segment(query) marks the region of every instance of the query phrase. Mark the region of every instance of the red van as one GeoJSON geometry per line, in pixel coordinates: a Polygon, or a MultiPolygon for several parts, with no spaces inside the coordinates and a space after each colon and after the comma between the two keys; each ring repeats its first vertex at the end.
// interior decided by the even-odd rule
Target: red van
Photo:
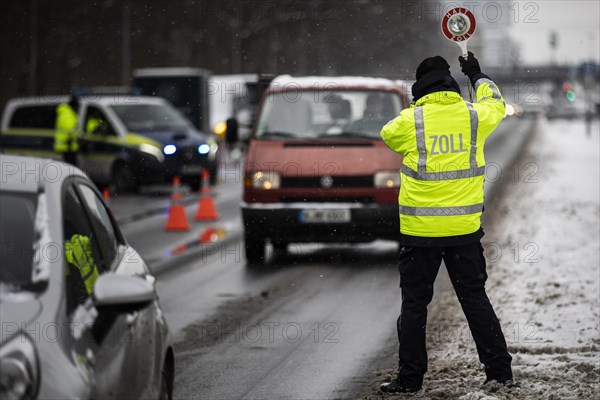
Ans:
{"type": "MultiPolygon", "coordinates": [[[[367,242],[379,239],[397,240],[399,235],[398,196],[402,158],[387,148],[379,136],[381,128],[408,106],[404,87],[388,79],[356,77],[301,77],[281,76],[274,79],[262,99],[245,160],[242,211],[245,234],[245,250],[248,263],[261,263],[264,259],[265,245],[268,240],[276,249],[286,249],[289,243],[306,242],[367,242]]],[[[235,125],[232,121],[232,134],[235,138],[235,125]]]]}

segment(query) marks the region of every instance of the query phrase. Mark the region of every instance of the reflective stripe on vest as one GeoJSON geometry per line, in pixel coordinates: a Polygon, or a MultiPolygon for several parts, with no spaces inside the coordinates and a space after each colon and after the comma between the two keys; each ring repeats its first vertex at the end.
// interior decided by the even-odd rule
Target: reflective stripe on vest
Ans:
{"type": "Polygon", "coordinates": [[[478,213],[483,211],[483,203],[467,206],[445,207],[421,207],[399,206],[400,214],[414,216],[448,216],[465,215],[478,213]]]}
{"type": "MultiPolygon", "coordinates": [[[[471,129],[470,138],[470,148],[469,163],[470,167],[467,169],[453,170],[438,172],[427,172],[426,166],[427,164],[427,154],[425,141],[424,122],[423,111],[421,106],[415,107],[414,112],[416,138],[418,153],[418,171],[415,171],[409,167],[403,164],[401,170],[402,173],[416,180],[429,181],[435,181],[459,179],[481,176],[485,175],[485,167],[478,167],[476,158],[477,152],[478,116],[471,103],[466,102],[469,113],[471,129]]],[[[478,82],[483,81],[481,78],[478,82]]]]}
{"type": "MultiPolygon", "coordinates": [[[[495,83],[492,81],[486,78],[482,78],[478,80],[477,80],[475,84],[475,91],[476,93],[478,89],[481,84],[488,84],[493,93],[492,98],[493,99],[497,100],[501,100],[501,96],[499,91],[495,83]]],[[[479,99],[479,101],[486,99],[486,97],[482,97],[484,98],[479,99]]]]}

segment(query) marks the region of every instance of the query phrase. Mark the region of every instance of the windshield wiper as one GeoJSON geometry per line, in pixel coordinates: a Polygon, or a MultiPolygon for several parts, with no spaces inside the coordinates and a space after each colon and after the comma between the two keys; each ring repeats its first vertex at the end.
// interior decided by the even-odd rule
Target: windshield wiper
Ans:
{"type": "Polygon", "coordinates": [[[321,138],[334,138],[338,137],[342,138],[345,137],[356,138],[369,139],[374,140],[372,139],[377,139],[379,138],[366,133],[356,132],[343,132],[339,133],[331,134],[326,133],[322,133],[318,136],[321,138]]]}
{"type": "Polygon", "coordinates": [[[286,138],[303,139],[292,133],[280,131],[268,131],[270,132],[265,132],[257,138],[259,139],[270,138],[286,138]]]}

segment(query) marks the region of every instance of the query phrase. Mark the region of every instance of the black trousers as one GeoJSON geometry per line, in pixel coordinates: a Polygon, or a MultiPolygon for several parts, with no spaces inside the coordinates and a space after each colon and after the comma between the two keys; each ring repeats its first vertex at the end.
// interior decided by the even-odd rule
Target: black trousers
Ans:
{"type": "Polygon", "coordinates": [[[399,256],[400,285],[402,290],[402,300],[401,313],[397,323],[399,343],[399,365],[398,382],[405,386],[422,386],[423,377],[427,370],[426,331],[427,315],[427,306],[432,299],[434,283],[443,259],[445,263],[453,286],[461,305],[477,348],[479,359],[485,366],[486,377],[504,381],[512,378],[511,359],[498,319],[485,292],[486,266],[482,245],[478,242],[473,244],[447,247],[402,247],[399,256]]]}

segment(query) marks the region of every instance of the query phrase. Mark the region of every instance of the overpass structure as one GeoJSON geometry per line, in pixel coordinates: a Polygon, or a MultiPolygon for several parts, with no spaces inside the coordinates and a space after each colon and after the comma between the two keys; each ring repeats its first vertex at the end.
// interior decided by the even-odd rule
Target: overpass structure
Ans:
{"type": "MultiPolygon", "coordinates": [[[[486,67],[484,72],[492,77],[495,81],[502,82],[514,82],[527,83],[540,82],[574,80],[583,78],[582,68],[574,66],[567,66],[561,65],[559,66],[516,66],[512,68],[508,68],[486,67]]],[[[592,81],[600,82],[600,68],[596,67],[591,67],[588,72],[591,77],[592,81]]]]}

